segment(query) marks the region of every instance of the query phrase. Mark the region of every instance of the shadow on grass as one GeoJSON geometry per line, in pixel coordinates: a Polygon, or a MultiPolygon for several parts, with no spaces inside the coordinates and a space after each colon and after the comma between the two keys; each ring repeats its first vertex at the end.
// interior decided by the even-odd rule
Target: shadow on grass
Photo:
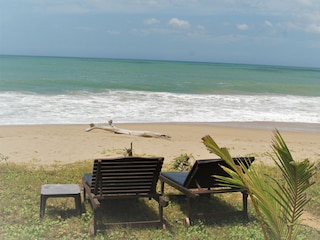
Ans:
{"type": "Polygon", "coordinates": [[[67,219],[73,217],[80,217],[77,211],[75,206],[75,202],[74,198],[48,198],[46,202],[46,206],[44,218],[45,217],[56,219],[67,219]]]}
{"type": "MultiPolygon", "coordinates": [[[[98,225],[100,231],[118,226],[128,226],[141,229],[149,228],[150,226],[155,227],[161,228],[160,224],[155,221],[159,221],[159,216],[158,203],[154,200],[145,199],[139,198],[141,199],[108,199],[100,201],[100,207],[97,212],[98,225]]],[[[85,204],[85,211],[92,211],[90,203],[86,199],[85,204]]]]}
{"type": "MultiPolygon", "coordinates": [[[[249,220],[243,216],[242,207],[241,205],[241,209],[235,204],[231,204],[225,200],[215,196],[210,195],[193,198],[190,199],[190,209],[188,213],[187,197],[185,195],[174,194],[168,195],[171,204],[179,206],[179,210],[184,214],[185,218],[181,219],[185,225],[185,220],[189,215],[190,225],[200,220],[206,225],[213,225],[225,220],[230,221],[240,221],[243,223],[249,220]]],[[[234,193],[229,196],[230,197],[235,197],[234,193]]]]}

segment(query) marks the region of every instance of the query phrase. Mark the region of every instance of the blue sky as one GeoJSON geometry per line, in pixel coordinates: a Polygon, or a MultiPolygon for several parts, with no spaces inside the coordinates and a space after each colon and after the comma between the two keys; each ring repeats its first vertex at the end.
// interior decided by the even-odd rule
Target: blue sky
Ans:
{"type": "Polygon", "coordinates": [[[60,56],[150,59],[198,61],[233,63],[244,63],[320,67],[320,0],[270,0],[266,1],[254,0],[0,0],[0,54],[60,56]]]}

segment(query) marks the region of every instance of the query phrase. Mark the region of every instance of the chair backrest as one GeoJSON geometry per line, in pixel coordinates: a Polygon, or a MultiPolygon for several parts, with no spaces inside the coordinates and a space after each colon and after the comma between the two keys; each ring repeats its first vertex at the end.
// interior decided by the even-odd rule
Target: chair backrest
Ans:
{"type": "Polygon", "coordinates": [[[163,164],[164,158],[122,157],[124,158],[102,159],[94,159],[91,188],[91,192],[98,197],[107,197],[123,195],[126,196],[148,196],[156,194],[156,187],[160,172],[163,164]]]}
{"type": "MultiPolygon", "coordinates": [[[[219,181],[213,175],[225,176],[229,176],[228,175],[221,166],[225,166],[228,167],[227,163],[221,159],[206,159],[202,160],[196,160],[186,179],[184,183],[184,187],[191,189],[200,187],[202,188],[206,188],[219,187],[219,181]]],[[[254,157],[241,157],[239,158],[233,158],[234,161],[238,166],[240,162],[243,162],[248,169],[251,164],[255,159],[254,157]]]]}

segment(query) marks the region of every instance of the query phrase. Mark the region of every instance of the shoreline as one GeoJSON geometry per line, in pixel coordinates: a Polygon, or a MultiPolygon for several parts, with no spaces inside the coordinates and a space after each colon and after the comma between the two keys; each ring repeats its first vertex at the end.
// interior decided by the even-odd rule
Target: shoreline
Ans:
{"type": "MultiPolygon", "coordinates": [[[[208,125],[225,127],[236,128],[260,129],[267,130],[273,130],[277,129],[281,131],[305,132],[311,132],[320,133],[320,123],[316,123],[294,122],[284,122],[262,121],[240,122],[230,121],[226,121],[224,122],[163,122],[164,125],[165,124],[177,124],[194,125],[192,124],[199,125],[208,125]]],[[[152,124],[152,123],[140,123],[142,124],[152,124]]],[[[162,124],[162,123],[153,123],[155,124],[162,124]]],[[[136,123],[131,123],[131,124],[135,124],[136,123]]]]}
{"type": "Polygon", "coordinates": [[[201,140],[203,136],[208,135],[212,136],[219,146],[228,148],[232,156],[256,156],[256,161],[266,164],[274,163],[269,155],[272,151],[271,146],[274,130],[278,129],[283,137],[296,160],[302,160],[307,158],[311,161],[320,161],[320,124],[271,122],[243,122],[183,123],[171,122],[169,123],[113,123],[117,127],[130,130],[151,131],[166,134],[173,137],[169,140],[158,138],[148,138],[130,135],[116,134],[99,129],[85,132],[89,124],[59,124],[37,125],[0,125],[0,153],[8,157],[8,162],[23,163],[50,164],[58,163],[62,164],[104,157],[116,157],[123,156],[126,148],[133,144],[133,151],[134,155],[155,156],[163,156],[167,164],[182,154],[190,154],[195,159],[217,158],[214,154],[208,152],[201,140]]]}
{"type": "Polygon", "coordinates": [[[218,126],[239,127],[249,128],[260,129],[273,130],[277,129],[281,131],[285,131],[306,132],[311,132],[320,133],[320,123],[305,123],[299,122],[295,123],[285,122],[263,122],[256,121],[252,122],[241,122],[237,123],[233,122],[227,122],[215,123],[213,124],[218,126]]]}
{"type": "MultiPolygon", "coordinates": [[[[267,130],[274,130],[276,129],[284,131],[307,132],[311,132],[320,133],[320,123],[293,122],[286,122],[264,121],[225,121],[221,122],[119,122],[114,125],[148,125],[152,124],[159,125],[165,124],[164,125],[172,124],[173,125],[202,125],[217,126],[235,128],[262,129],[267,130]]],[[[84,125],[90,125],[85,123],[61,123],[55,124],[50,123],[46,124],[13,124],[1,125],[0,123],[0,127],[7,127],[36,126],[61,126],[84,125]]],[[[104,124],[99,122],[95,124],[104,124]]]]}

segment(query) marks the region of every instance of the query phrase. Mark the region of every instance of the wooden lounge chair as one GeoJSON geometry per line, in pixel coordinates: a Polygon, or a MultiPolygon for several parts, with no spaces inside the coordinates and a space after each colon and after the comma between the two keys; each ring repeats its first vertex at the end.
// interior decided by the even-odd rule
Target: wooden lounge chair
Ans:
{"type": "Polygon", "coordinates": [[[163,207],[167,206],[168,202],[156,190],[157,183],[161,169],[163,164],[164,158],[123,157],[124,158],[104,159],[98,159],[94,160],[92,174],[87,174],[83,175],[84,199],[88,196],[94,213],[94,220],[93,227],[91,230],[91,234],[95,236],[98,225],[97,224],[97,214],[102,200],[115,199],[129,199],[148,198],[157,201],[159,208],[159,218],[156,220],[144,221],[107,223],[103,225],[122,224],[144,224],[149,223],[158,224],[164,228],[163,217],[163,207]]]}
{"type": "MultiPolygon", "coordinates": [[[[227,176],[229,175],[222,169],[221,165],[227,166],[226,162],[221,159],[208,159],[204,160],[197,160],[194,164],[190,172],[163,172],[160,174],[161,188],[161,193],[164,194],[164,185],[165,183],[180,191],[182,193],[187,196],[187,218],[185,218],[184,223],[188,227],[190,224],[191,219],[193,216],[191,206],[191,199],[201,196],[215,194],[235,192],[239,192],[242,193],[243,207],[240,213],[246,218],[248,217],[247,212],[247,201],[248,195],[246,189],[226,187],[222,187],[214,176],[214,175],[218,175],[227,176]]],[[[240,161],[244,161],[246,167],[249,167],[255,158],[253,157],[244,157],[240,158],[234,158],[235,163],[239,164],[240,161]]]]}

